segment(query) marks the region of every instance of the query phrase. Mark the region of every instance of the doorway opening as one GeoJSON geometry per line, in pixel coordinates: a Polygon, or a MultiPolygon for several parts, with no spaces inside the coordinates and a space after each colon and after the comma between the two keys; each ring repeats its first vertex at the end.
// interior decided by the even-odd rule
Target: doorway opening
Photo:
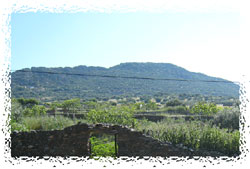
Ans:
{"type": "Polygon", "coordinates": [[[117,135],[118,134],[112,134],[96,133],[92,133],[89,140],[90,154],[93,157],[97,156],[98,157],[117,157],[118,155],[117,135]]]}

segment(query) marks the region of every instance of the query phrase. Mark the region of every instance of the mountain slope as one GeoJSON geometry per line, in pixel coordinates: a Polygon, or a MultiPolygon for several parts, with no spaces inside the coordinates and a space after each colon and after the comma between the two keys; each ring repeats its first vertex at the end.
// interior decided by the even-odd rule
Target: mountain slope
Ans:
{"type": "Polygon", "coordinates": [[[196,81],[205,80],[220,81],[224,79],[211,77],[200,73],[194,73],[172,64],[164,63],[123,63],[110,68],[80,66],[74,67],[56,68],[34,67],[30,69],[22,69],[28,72],[15,71],[12,75],[12,97],[27,97],[48,98],[45,100],[54,100],[69,99],[75,97],[85,98],[102,97],[108,97],[116,95],[153,95],[157,93],[182,94],[180,93],[193,94],[213,95],[222,96],[232,96],[237,97],[239,92],[239,86],[232,83],[222,83],[198,82],[196,81]],[[154,80],[132,79],[99,77],[96,77],[59,74],[35,73],[33,71],[78,74],[104,75],[115,76],[138,77],[181,79],[193,80],[197,82],[175,81],[154,80]]]}

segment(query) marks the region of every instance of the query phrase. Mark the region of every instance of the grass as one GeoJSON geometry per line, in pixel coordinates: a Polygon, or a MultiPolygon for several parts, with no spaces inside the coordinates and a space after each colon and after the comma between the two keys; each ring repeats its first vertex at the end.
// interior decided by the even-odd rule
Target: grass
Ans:
{"type": "Polygon", "coordinates": [[[197,150],[204,150],[217,151],[229,156],[238,155],[239,153],[239,142],[240,134],[238,130],[231,131],[227,129],[221,129],[208,123],[204,123],[200,121],[186,121],[186,123],[184,119],[173,120],[175,119],[166,118],[165,120],[156,123],[143,120],[139,123],[138,130],[142,131],[147,134],[159,140],[166,142],[170,142],[173,144],[181,144],[190,148],[197,150]]]}
{"type": "Polygon", "coordinates": [[[62,129],[64,128],[75,124],[73,120],[71,119],[59,116],[58,117],[48,116],[36,116],[38,117],[32,116],[34,117],[24,117],[22,120],[21,124],[28,130],[47,130],[62,129]]]}
{"type": "MultiPolygon", "coordinates": [[[[135,127],[138,130],[150,135],[154,138],[174,144],[180,144],[196,150],[208,150],[217,151],[229,156],[238,155],[239,153],[239,142],[240,134],[238,129],[239,121],[239,111],[236,109],[223,109],[223,111],[218,112],[210,122],[194,121],[187,121],[183,118],[179,118],[176,120],[172,118],[168,118],[156,123],[145,120],[137,120],[133,117],[134,113],[129,107],[111,107],[92,110],[88,112],[86,119],[76,120],[75,121],[69,118],[62,116],[50,116],[40,115],[26,116],[24,115],[20,106],[13,105],[12,110],[11,127],[11,131],[15,131],[46,130],[44,131],[57,129],[60,130],[66,127],[74,125],[79,121],[87,123],[104,123],[124,125],[135,127]]],[[[99,137],[92,137],[91,139],[93,156],[114,156],[114,141],[110,140],[104,140],[99,137]]],[[[165,115],[169,115],[166,112],[165,115]]],[[[182,107],[178,108],[181,110],[182,107]]]]}

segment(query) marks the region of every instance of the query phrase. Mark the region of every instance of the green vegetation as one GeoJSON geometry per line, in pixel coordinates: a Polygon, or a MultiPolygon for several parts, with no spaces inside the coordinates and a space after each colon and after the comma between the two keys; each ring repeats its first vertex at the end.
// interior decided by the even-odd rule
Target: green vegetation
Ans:
{"type": "MultiPolygon", "coordinates": [[[[109,98],[115,96],[128,97],[135,96],[145,96],[143,95],[153,96],[159,93],[176,94],[196,94],[218,96],[229,96],[238,97],[239,86],[232,83],[214,83],[196,82],[174,81],[170,81],[127,79],[116,78],[92,77],[70,76],[72,75],[57,74],[32,73],[32,71],[61,73],[80,74],[127,76],[145,77],[154,78],[174,79],[203,80],[220,81],[221,79],[207,76],[203,74],[190,72],[182,68],[172,64],[162,63],[123,63],[108,69],[100,67],[95,67],[79,66],[71,68],[54,68],[34,67],[30,69],[24,69],[26,72],[17,71],[11,74],[12,80],[11,86],[12,92],[12,96],[16,98],[36,98],[42,101],[51,101],[66,100],[74,98],[86,98],[90,99],[95,98],[99,101],[99,98],[109,98]]],[[[159,102],[160,98],[156,96],[157,102],[159,102]]]]}
{"type": "Polygon", "coordinates": [[[224,108],[224,109],[220,111],[216,114],[214,120],[213,118],[212,124],[219,126],[221,128],[227,128],[233,130],[238,130],[239,128],[239,119],[240,113],[239,109],[235,108],[224,108]]]}
{"type": "MultiPolygon", "coordinates": [[[[215,104],[223,101],[223,98],[214,97],[210,98],[205,96],[201,97],[200,95],[190,97],[190,95],[180,96],[170,96],[158,95],[156,99],[149,97],[138,97],[121,99],[115,97],[109,100],[100,100],[92,99],[88,100],[78,99],[73,99],[49,103],[43,103],[43,105],[34,99],[12,99],[12,107],[10,121],[11,131],[49,130],[60,129],[76,124],[78,122],[82,122],[91,124],[100,123],[104,123],[122,125],[134,128],[162,141],[170,142],[173,144],[180,144],[196,150],[200,150],[217,151],[225,155],[233,156],[239,154],[239,108],[236,106],[227,107],[215,104]],[[135,116],[140,114],[151,115],[160,115],[166,117],[162,121],[156,122],[152,122],[145,119],[141,120],[136,119],[135,116]],[[65,116],[71,114],[83,115],[81,119],[77,119],[72,116],[71,119],[65,116]],[[193,118],[185,119],[177,116],[179,115],[186,117],[186,115],[201,117],[196,120],[193,118]],[[212,117],[208,119],[201,119],[204,115],[212,117]],[[167,118],[175,114],[176,118],[167,118]],[[206,100],[202,102],[195,100],[206,100]],[[52,113],[46,113],[52,111],[52,113]]],[[[94,136],[90,139],[92,147],[92,156],[114,156],[114,139],[104,136],[94,136]]],[[[227,102],[231,101],[233,106],[238,100],[228,99],[227,102]]]]}
{"type": "Polygon", "coordinates": [[[200,121],[189,121],[187,122],[183,119],[175,120],[167,118],[160,122],[155,123],[153,122],[149,122],[144,119],[140,124],[140,126],[138,126],[138,130],[142,131],[150,135],[155,138],[165,142],[165,141],[170,142],[174,144],[181,144],[188,147],[192,148],[196,150],[208,150],[217,151],[230,156],[239,154],[239,142],[240,134],[238,130],[230,132],[226,129],[219,129],[218,127],[210,125],[209,123],[203,123],[200,121]]]}
{"type": "Polygon", "coordinates": [[[16,100],[18,101],[17,102],[21,104],[22,106],[27,107],[31,107],[35,105],[38,105],[40,103],[35,99],[31,99],[33,98],[29,99],[20,98],[16,100]]]}
{"type": "Polygon", "coordinates": [[[135,123],[136,125],[136,120],[133,116],[133,108],[132,110],[128,107],[126,106],[124,106],[120,108],[113,107],[108,109],[92,110],[89,111],[87,117],[87,121],[89,121],[91,123],[105,123],[114,124],[125,125],[130,127],[134,127],[135,123]]]}
{"type": "Polygon", "coordinates": [[[44,130],[49,131],[47,130],[63,129],[66,127],[71,126],[75,124],[73,120],[72,119],[59,116],[60,117],[43,116],[39,116],[41,117],[26,117],[22,119],[22,123],[25,128],[29,130],[44,130]]]}
{"type": "Polygon", "coordinates": [[[170,107],[175,106],[180,106],[184,104],[179,100],[177,99],[169,101],[166,103],[166,106],[172,106],[170,107]]]}
{"type": "Polygon", "coordinates": [[[210,115],[215,114],[219,111],[219,107],[218,109],[217,106],[213,103],[208,103],[200,102],[198,103],[192,107],[191,112],[192,113],[206,115],[210,115]]]}
{"type": "Polygon", "coordinates": [[[66,113],[75,113],[80,106],[80,99],[73,99],[69,100],[65,100],[62,104],[63,111],[66,113]]]}
{"type": "MultiPolygon", "coordinates": [[[[78,122],[91,123],[107,123],[111,124],[124,125],[146,133],[157,139],[175,144],[180,144],[196,150],[200,150],[217,151],[230,156],[239,154],[239,102],[238,97],[239,86],[232,83],[207,83],[198,81],[220,81],[224,79],[210,77],[203,74],[190,72],[180,67],[171,64],[153,63],[125,63],[109,68],[80,66],[72,68],[47,68],[41,67],[37,68],[23,69],[28,72],[15,71],[12,75],[12,106],[10,119],[11,131],[49,130],[60,129],[76,124],[78,122]],[[74,74],[82,74],[136,77],[144,77],[164,79],[186,79],[194,82],[137,79],[111,78],[93,76],[88,77],[65,75],[65,73],[74,74]],[[152,122],[145,119],[141,120],[136,119],[134,115],[141,116],[161,116],[166,119],[159,122],[152,122]],[[31,71],[46,72],[53,72],[58,74],[35,73],[31,71]],[[192,118],[179,118],[187,115],[192,118]],[[176,116],[171,119],[164,117],[176,116]],[[206,116],[210,117],[207,119],[201,119],[206,116]]],[[[114,141],[108,137],[104,136],[92,136],[91,141],[92,156],[115,156],[114,147],[114,141]]]]}
{"type": "Polygon", "coordinates": [[[41,116],[36,116],[38,117],[24,117],[18,122],[11,120],[10,124],[11,126],[11,131],[22,131],[39,130],[45,130],[45,131],[58,129],[62,129],[69,126],[76,124],[72,119],[64,117],[41,116]]]}
{"type": "Polygon", "coordinates": [[[32,106],[34,107],[29,108],[25,108],[23,112],[23,116],[27,117],[31,117],[36,116],[46,115],[46,108],[43,106],[37,105],[32,106]]]}
{"type": "Polygon", "coordinates": [[[146,105],[146,110],[154,110],[158,109],[157,104],[155,102],[149,101],[146,105]]]}
{"type": "MultiPolygon", "coordinates": [[[[13,99],[12,102],[12,106],[11,115],[10,119],[11,131],[20,131],[41,130],[47,130],[62,129],[68,126],[74,125],[75,123],[72,119],[64,117],[56,116],[58,117],[48,116],[46,114],[46,110],[45,106],[39,105],[34,104],[27,106],[27,104],[21,104],[19,100],[13,99]]],[[[26,103],[30,99],[26,99],[22,98],[22,101],[26,103]]]]}
{"type": "Polygon", "coordinates": [[[106,135],[102,135],[104,136],[98,137],[93,136],[90,138],[91,146],[91,156],[107,157],[109,157],[107,156],[116,157],[115,150],[115,146],[114,137],[106,135]]]}

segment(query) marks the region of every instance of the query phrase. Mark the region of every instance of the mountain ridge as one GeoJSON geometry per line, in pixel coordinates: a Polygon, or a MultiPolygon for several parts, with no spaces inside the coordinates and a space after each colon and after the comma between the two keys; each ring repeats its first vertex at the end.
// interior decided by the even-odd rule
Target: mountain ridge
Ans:
{"type": "Polygon", "coordinates": [[[205,81],[205,80],[218,81],[230,81],[220,78],[208,76],[202,73],[191,72],[179,66],[169,63],[156,63],[148,62],[144,63],[138,62],[127,62],[107,68],[98,66],[89,66],[81,65],[73,67],[58,67],[54,68],[40,67],[25,68],[26,72],[17,71],[12,73],[12,84],[11,82],[12,94],[15,97],[38,97],[40,98],[45,97],[57,99],[62,99],[76,97],[84,98],[107,97],[121,95],[153,95],[158,93],[183,94],[181,93],[191,94],[216,95],[238,97],[239,91],[239,86],[232,83],[216,83],[194,82],[160,81],[137,79],[129,79],[97,77],[89,77],[71,76],[63,74],[56,74],[52,75],[46,74],[39,74],[31,71],[34,71],[62,73],[79,74],[85,74],[117,76],[144,77],[160,79],[166,78],[171,79],[181,79],[205,81]]]}

